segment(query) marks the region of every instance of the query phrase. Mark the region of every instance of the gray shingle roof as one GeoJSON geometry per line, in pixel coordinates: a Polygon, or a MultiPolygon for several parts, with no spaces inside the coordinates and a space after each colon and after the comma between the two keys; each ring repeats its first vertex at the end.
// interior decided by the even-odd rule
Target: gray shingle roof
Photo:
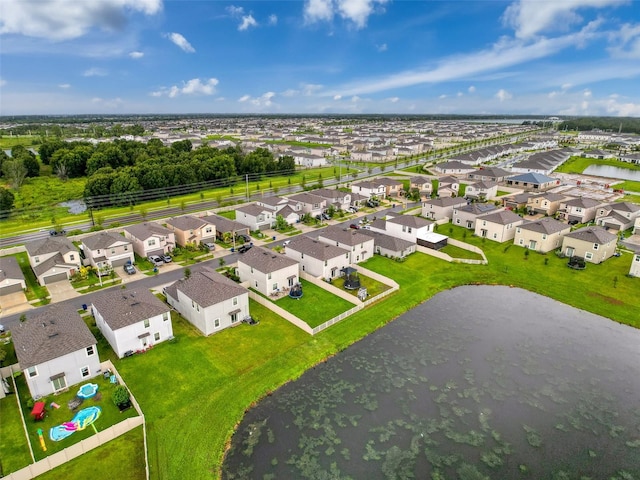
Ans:
{"type": "Polygon", "coordinates": [[[205,220],[191,215],[183,215],[185,216],[180,216],[169,219],[166,223],[172,226],[176,229],[183,231],[194,230],[198,229],[209,223],[205,220]]]}
{"type": "Polygon", "coordinates": [[[517,181],[525,183],[538,184],[542,184],[557,181],[553,178],[539,173],[531,172],[513,176],[506,179],[512,181],[517,181]]]}
{"type": "Polygon", "coordinates": [[[391,251],[400,252],[415,245],[415,243],[397,237],[370,230],[364,229],[360,232],[366,236],[370,237],[374,239],[374,247],[380,247],[391,251]]]}
{"type": "Polygon", "coordinates": [[[491,212],[496,210],[498,208],[492,203],[470,203],[472,204],[465,205],[456,209],[460,212],[463,212],[476,215],[477,216],[487,214],[491,212]]]}
{"type": "Polygon", "coordinates": [[[235,210],[256,217],[265,212],[272,213],[274,212],[272,210],[265,207],[262,207],[255,204],[250,204],[239,207],[235,210]]]}
{"type": "Polygon", "coordinates": [[[566,224],[556,220],[550,217],[546,217],[533,221],[527,222],[520,225],[519,228],[524,230],[547,234],[551,234],[570,229],[570,227],[566,224]]]}
{"type": "Polygon", "coordinates": [[[425,203],[427,205],[432,205],[442,207],[447,207],[459,205],[466,205],[467,201],[461,197],[445,197],[443,198],[439,198],[427,200],[425,203]]]}
{"type": "Polygon", "coordinates": [[[77,251],[77,249],[73,243],[66,237],[49,237],[29,242],[25,245],[28,255],[32,257],[34,256],[57,252],[64,254],[73,251],[77,251]]]}
{"type": "Polygon", "coordinates": [[[247,226],[236,221],[228,219],[224,217],[217,215],[207,216],[202,218],[215,226],[217,232],[221,233],[232,232],[245,232],[249,230],[247,226]]]}
{"type": "Polygon", "coordinates": [[[261,247],[253,247],[239,258],[238,262],[249,266],[263,273],[271,273],[294,265],[298,265],[298,262],[286,256],[261,247]]]}
{"type": "Polygon", "coordinates": [[[564,203],[568,206],[572,206],[586,208],[590,208],[598,206],[602,202],[586,197],[581,197],[579,198],[573,198],[568,200],[564,203]]]}
{"type": "Polygon", "coordinates": [[[617,240],[617,236],[600,227],[584,227],[567,234],[565,237],[572,238],[591,243],[605,244],[617,240]]]}
{"type": "Polygon", "coordinates": [[[228,278],[209,268],[206,268],[201,271],[195,272],[187,279],[182,279],[165,288],[165,293],[175,299],[178,297],[177,292],[179,291],[202,307],[206,307],[217,304],[223,301],[248,293],[246,289],[228,278]]]}
{"type": "Polygon", "coordinates": [[[56,266],[64,267],[69,268],[78,268],[78,265],[65,263],[63,255],[59,253],[44,261],[37,263],[33,269],[37,276],[38,276],[52,268],[56,266]]]}
{"type": "Polygon", "coordinates": [[[105,249],[117,243],[122,242],[130,245],[132,243],[122,235],[111,232],[101,232],[84,238],[82,242],[85,246],[91,250],[105,249]]]}
{"type": "Polygon", "coordinates": [[[325,199],[317,195],[312,194],[307,192],[303,192],[289,197],[290,200],[307,204],[320,204],[326,201],[325,199]]]}
{"type": "Polygon", "coordinates": [[[478,220],[486,221],[497,224],[501,225],[505,225],[524,220],[521,217],[510,210],[505,210],[498,212],[492,213],[478,217],[478,220]]]}
{"type": "Polygon", "coordinates": [[[391,218],[387,217],[387,223],[389,223],[407,226],[414,228],[422,228],[430,225],[434,223],[421,217],[414,215],[401,215],[391,218]]]}
{"type": "Polygon", "coordinates": [[[142,240],[158,235],[162,236],[166,236],[172,234],[173,232],[165,227],[159,224],[152,222],[143,222],[145,223],[137,224],[125,227],[124,230],[128,232],[137,239],[142,240]]]}
{"type": "Polygon", "coordinates": [[[19,324],[11,330],[17,357],[22,369],[26,369],[96,344],[96,340],[78,313],[71,305],[61,304],[54,304],[43,310],[38,310],[35,314],[26,313],[27,320],[19,324]]]}
{"type": "Polygon", "coordinates": [[[306,236],[299,236],[291,240],[290,244],[285,248],[288,250],[293,250],[313,258],[318,259],[323,261],[342,256],[350,252],[347,250],[337,246],[319,241],[306,236]]]}
{"type": "Polygon", "coordinates": [[[331,241],[352,246],[354,246],[370,240],[370,238],[362,234],[358,230],[352,229],[346,229],[339,226],[326,227],[319,235],[319,238],[324,238],[331,241]]]}
{"type": "Polygon", "coordinates": [[[5,257],[0,257],[0,282],[6,279],[17,279],[24,280],[24,276],[22,271],[18,263],[16,258],[12,256],[7,256],[5,257]]]}
{"type": "Polygon", "coordinates": [[[142,289],[126,290],[118,289],[105,292],[100,295],[95,297],[93,301],[93,306],[113,331],[170,311],[170,307],[157,298],[148,289],[142,289]]]}

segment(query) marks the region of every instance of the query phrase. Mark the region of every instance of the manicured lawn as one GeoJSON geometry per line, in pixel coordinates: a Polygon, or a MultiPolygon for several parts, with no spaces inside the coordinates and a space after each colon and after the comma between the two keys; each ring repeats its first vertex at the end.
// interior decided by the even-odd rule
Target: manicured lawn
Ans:
{"type": "Polygon", "coordinates": [[[640,192],[640,181],[624,181],[624,182],[614,185],[613,188],[618,189],[623,189],[624,191],[639,192],[640,192]]]}
{"type": "Polygon", "coordinates": [[[468,259],[478,260],[482,260],[481,255],[461,248],[453,245],[448,244],[438,251],[445,253],[449,255],[453,258],[468,259]]]}
{"type": "MultiPolygon", "coordinates": [[[[374,297],[387,290],[391,288],[387,285],[362,274],[358,273],[360,281],[361,287],[366,288],[368,294],[368,298],[374,297]]],[[[353,296],[357,296],[359,290],[347,290],[343,288],[344,291],[353,295],[353,296]]],[[[342,286],[344,280],[340,279],[334,282],[334,286],[342,286]]]]}
{"type": "Polygon", "coordinates": [[[19,408],[17,404],[15,395],[10,395],[0,400],[0,476],[5,475],[18,470],[26,466],[31,463],[31,457],[29,451],[25,433],[20,419],[19,408]]]}
{"type": "Polygon", "coordinates": [[[38,477],[38,480],[78,479],[105,480],[123,479],[132,480],[145,480],[145,472],[142,425],[113,440],[93,450],[38,477]]]}
{"type": "Polygon", "coordinates": [[[47,409],[47,414],[44,421],[35,422],[30,415],[31,409],[27,405],[30,395],[24,377],[20,376],[16,380],[20,397],[22,410],[26,420],[29,437],[36,460],[46,457],[95,434],[94,429],[90,426],[58,442],[50,441],[49,434],[50,428],[71,420],[76,412],[90,406],[100,406],[103,414],[93,423],[97,430],[101,431],[127,418],[136,416],[137,412],[132,408],[120,414],[118,408],[112,402],[111,397],[114,386],[100,376],[90,379],[85,383],[95,383],[99,385],[100,400],[88,399],[74,412],[67,407],[67,402],[73,398],[81,385],[70,387],[69,391],[56,395],[50,395],[39,400],[45,402],[47,409]],[[47,449],[46,453],[42,450],[37,433],[38,427],[44,431],[45,442],[47,449]],[[61,407],[57,409],[51,407],[53,401],[61,407]]]}
{"type": "Polygon", "coordinates": [[[224,217],[228,219],[235,220],[235,210],[229,210],[225,211],[221,211],[217,212],[217,215],[224,217]]]}
{"type": "Polygon", "coordinates": [[[44,299],[50,294],[45,286],[41,286],[38,282],[33,271],[30,266],[27,253],[25,252],[20,252],[15,255],[25,278],[25,281],[27,288],[25,293],[27,300],[44,299]]]}
{"type": "Polygon", "coordinates": [[[572,157],[554,171],[564,173],[582,173],[589,165],[605,165],[634,170],[640,170],[640,165],[636,165],[629,163],[613,159],[606,159],[602,160],[582,157],[572,157]]]}
{"type": "MultiPolygon", "coordinates": [[[[302,279],[303,297],[297,300],[286,296],[276,301],[276,304],[280,307],[305,321],[309,326],[313,328],[348,310],[355,305],[341,298],[336,296],[325,290],[302,279]]],[[[337,280],[336,286],[341,286],[342,280],[337,280]]]]}
{"type": "Polygon", "coordinates": [[[496,194],[497,198],[498,197],[504,196],[509,194],[511,192],[509,192],[498,190],[496,194]]]}

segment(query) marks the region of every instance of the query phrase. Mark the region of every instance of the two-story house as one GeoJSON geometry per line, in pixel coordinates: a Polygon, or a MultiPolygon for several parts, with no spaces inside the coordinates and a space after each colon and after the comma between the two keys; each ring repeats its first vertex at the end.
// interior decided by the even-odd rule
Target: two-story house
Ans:
{"type": "Polygon", "coordinates": [[[299,263],[301,270],[315,277],[322,278],[329,281],[340,276],[342,269],[350,265],[350,252],[344,248],[316,240],[303,235],[293,238],[286,247],[286,255],[299,263]]]}
{"type": "Polygon", "coordinates": [[[500,210],[492,203],[470,203],[453,209],[452,223],[459,226],[472,230],[475,230],[476,219],[480,216],[500,210]]]}
{"type": "Polygon", "coordinates": [[[397,180],[388,177],[384,177],[379,179],[376,179],[376,183],[377,182],[384,186],[385,190],[385,197],[397,197],[403,194],[403,183],[397,180]]]}
{"type": "Polygon", "coordinates": [[[636,251],[633,256],[630,268],[629,275],[632,277],[640,277],[640,251],[636,251]]]}
{"type": "Polygon", "coordinates": [[[461,197],[442,197],[444,198],[431,199],[422,203],[421,215],[431,220],[436,221],[444,219],[450,220],[453,216],[454,209],[467,205],[467,200],[461,197]]]}
{"type": "Polygon", "coordinates": [[[248,290],[230,279],[209,268],[192,273],[188,278],[181,279],[164,289],[169,304],[206,336],[216,333],[228,327],[238,325],[241,320],[250,316],[248,290]]]}
{"type": "Polygon", "coordinates": [[[122,235],[112,232],[102,231],[84,238],[80,247],[85,257],[85,265],[89,265],[102,271],[124,265],[127,263],[134,263],[134,252],[132,242],[122,235]]]}
{"type": "Polygon", "coordinates": [[[562,248],[562,253],[567,257],[571,257],[575,256],[584,258],[586,262],[595,263],[600,263],[611,257],[615,253],[617,242],[617,235],[611,233],[600,227],[584,227],[567,234],[563,237],[562,248]]]}
{"type": "Polygon", "coordinates": [[[448,176],[438,178],[438,185],[437,194],[439,198],[453,197],[457,197],[459,192],[460,185],[460,181],[456,177],[448,176]]]}
{"type": "Polygon", "coordinates": [[[371,230],[386,234],[397,238],[416,243],[418,238],[423,239],[430,233],[434,231],[434,222],[415,215],[399,215],[397,216],[387,215],[386,219],[374,222],[371,226],[371,230]]]}
{"type": "Polygon", "coordinates": [[[235,218],[237,222],[247,226],[252,231],[269,229],[275,227],[277,213],[270,209],[256,204],[248,204],[238,207],[235,211],[235,218]]]}
{"type": "Polygon", "coordinates": [[[566,197],[558,193],[547,192],[543,193],[530,195],[527,200],[526,207],[528,212],[536,213],[540,213],[551,216],[557,212],[561,203],[566,197]]]}
{"type": "Polygon", "coordinates": [[[203,219],[213,225],[216,233],[216,239],[223,240],[227,237],[232,239],[240,235],[249,235],[250,231],[248,226],[237,221],[228,219],[216,214],[203,217],[203,219]]]}
{"type": "Polygon", "coordinates": [[[612,203],[598,207],[596,213],[595,220],[596,224],[605,228],[618,231],[624,231],[633,227],[636,219],[640,217],[640,205],[629,202],[622,202],[618,203],[612,203]]]}
{"type": "Polygon", "coordinates": [[[289,197],[289,200],[300,207],[302,214],[307,214],[314,217],[321,214],[327,207],[327,201],[321,197],[308,192],[301,192],[303,193],[296,194],[289,197]]]}
{"type": "Polygon", "coordinates": [[[336,189],[321,188],[310,191],[311,194],[316,195],[324,199],[326,202],[327,207],[332,206],[339,210],[345,210],[349,208],[352,204],[352,195],[350,192],[346,192],[336,189]]]}
{"type": "Polygon", "coordinates": [[[24,291],[26,288],[26,284],[24,275],[15,257],[11,256],[7,256],[3,257],[0,257],[0,296],[7,295],[24,291]]]}
{"type": "Polygon", "coordinates": [[[350,256],[349,260],[352,265],[366,260],[370,258],[374,255],[374,243],[373,239],[361,233],[357,230],[351,229],[345,229],[339,226],[334,226],[323,229],[318,236],[318,240],[340,247],[350,252],[350,256]]]}
{"type": "Polygon", "coordinates": [[[377,179],[372,180],[368,180],[359,182],[351,184],[351,192],[361,195],[367,198],[375,197],[379,199],[384,199],[386,194],[386,186],[377,179]]]}
{"type": "Polygon", "coordinates": [[[430,196],[433,190],[432,180],[428,177],[422,176],[418,176],[414,176],[410,177],[410,190],[415,189],[422,195],[426,196],[430,196]]]}
{"type": "Polygon", "coordinates": [[[483,180],[467,185],[464,197],[472,199],[477,199],[490,200],[496,197],[497,195],[498,186],[497,182],[492,181],[488,180],[483,180]]]}
{"type": "Polygon", "coordinates": [[[97,326],[112,347],[118,358],[123,358],[127,353],[146,349],[173,337],[172,325],[169,306],[160,300],[147,289],[142,288],[133,290],[122,289],[108,290],[94,297],[91,308],[97,326]]]}
{"type": "Polygon", "coordinates": [[[133,249],[136,254],[144,258],[150,255],[162,255],[170,253],[176,246],[175,235],[173,231],[159,224],[152,222],[146,222],[129,226],[124,228],[125,237],[133,243],[133,249]]]}
{"type": "Polygon", "coordinates": [[[75,308],[71,304],[57,303],[47,308],[25,313],[27,319],[11,329],[16,355],[32,397],[36,399],[58,392],[84,381],[88,381],[100,373],[100,362],[97,349],[97,341],[75,308]]]}
{"type": "Polygon", "coordinates": [[[254,247],[239,257],[237,269],[241,282],[248,282],[249,286],[266,296],[285,290],[299,283],[299,266],[298,262],[291,258],[268,249],[260,247],[254,247]]]}
{"type": "Polygon", "coordinates": [[[214,243],[216,239],[216,230],[214,225],[204,219],[190,215],[186,215],[172,218],[166,221],[167,228],[174,232],[176,243],[180,246],[184,247],[188,245],[192,245],[196,246],[200,244],[210,243],[214,243]]]}
{"type": "Polygon", "coordinates": [[[44,285],[60,281],[67,280],[77,272],[81,265],[81,260],[79,252],[73,243],[67,237],[50,237],[42,239],[36,240],[29,242],[25,245],[29,260],[30,265],[40,285],[44,285]]]}
{"type": "Polygon", "coordinates": [[[565,223],[556,220],[550,217],[546,217],[533,221],[525,222],[517,227],[514,239],[514,244],[532,250],[542,253],[546,253],[561,248],[564,235],[568,234],[571,230],[571,227],[565,223]]]}
{"type": "Polygon", "coordinates": [[[523,223],[524,219],[510,210],[504,210],[498,212],[490,213],[477,218],[474,231],[475,235],[501,243],[511,240],[515,237],[516,227],[523,223]]]}
{"type": "Polygon", "coordinates": [[[601,205],[600,201],[591,198],[583,197],[578,198],[568,198],[565,200],[561,201],[558,213],[559,218],[572,223],[586,223],[595,219],[597,208],[601,205]]]}

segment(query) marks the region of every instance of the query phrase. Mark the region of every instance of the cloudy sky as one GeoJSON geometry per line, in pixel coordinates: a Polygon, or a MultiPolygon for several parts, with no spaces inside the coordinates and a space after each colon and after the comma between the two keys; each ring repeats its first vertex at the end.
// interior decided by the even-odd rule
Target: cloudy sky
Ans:
{"type": "Polygon", "coordinates": [[[633,0],[517,0],[513,1],[323,0],[232,2],[200,0],[0,0],[0,114],[153,113],[479,113],[640,116],[640,4],[633,0]]]}

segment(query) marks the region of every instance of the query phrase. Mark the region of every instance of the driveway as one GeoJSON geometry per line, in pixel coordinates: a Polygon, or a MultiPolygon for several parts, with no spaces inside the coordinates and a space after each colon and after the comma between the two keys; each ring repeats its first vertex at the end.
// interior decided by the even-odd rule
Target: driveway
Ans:
{"type": "Polygon", "coordinates": [[[81,296],[71,285],[69,281],[54,282],[56,283],[47,284],[47,288],[50,294],[51,298],[51,303],[54,303],[81,296]]]}
{"type": "Polygon", "coordinates": [[[0,317],[20,312],[33,308],[28,302],[24,293],[25,292],[17,292],[7,295],[0,296],[0,317]]]}

